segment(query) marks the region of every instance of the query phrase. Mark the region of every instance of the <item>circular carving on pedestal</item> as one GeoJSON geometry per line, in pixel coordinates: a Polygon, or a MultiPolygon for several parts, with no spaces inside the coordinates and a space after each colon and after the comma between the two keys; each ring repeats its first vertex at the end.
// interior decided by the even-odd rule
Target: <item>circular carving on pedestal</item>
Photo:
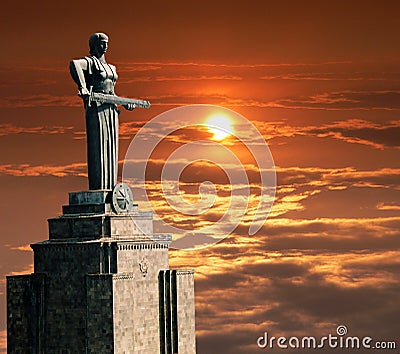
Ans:
{"type": "Polygon", "coordinates": [[[132,209],[133,203],[133,197],[132,192],[129,186],[125,183],[120,183],[116,184],[112,192],[112,206],[114,211],[119,214],[122,213],[127,213],[132,209]]]}

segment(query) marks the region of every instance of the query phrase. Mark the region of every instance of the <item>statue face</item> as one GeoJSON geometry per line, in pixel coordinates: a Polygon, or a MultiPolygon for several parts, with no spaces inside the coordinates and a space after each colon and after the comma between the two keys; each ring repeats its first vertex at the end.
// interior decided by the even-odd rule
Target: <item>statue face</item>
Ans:
{"type": "Polygon", "coordinates": [[[104,55],[102,54],[106,53],[108,46],[108,41],[104,39],[99,39],[97,46],[97,51],[100,55],[104,55]]]}

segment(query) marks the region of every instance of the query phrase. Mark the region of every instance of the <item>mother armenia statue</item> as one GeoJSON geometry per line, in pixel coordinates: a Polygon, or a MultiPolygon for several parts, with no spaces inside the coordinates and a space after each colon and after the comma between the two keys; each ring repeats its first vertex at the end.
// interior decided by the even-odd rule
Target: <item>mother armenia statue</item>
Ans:
{"type": "Polygon", "coordinates": [[[115,95],[114,87],[118,77],[115,66],[106,62],[105,56],[108,46],[108,36],[103,33],[95,33],[89,37],[90,55],[70,62],[70,70],[72,78],[78,86],[79,95],[84,101],[86,114],[87,157],[89,186],[89,190],[110,190],[116,185],[118,170],[118,119],[119,111],[116,104],[122,104],[125,109],[132,110],[136,107],[148,108],[150,104],[146,101],[121,98],[115,95]]]}

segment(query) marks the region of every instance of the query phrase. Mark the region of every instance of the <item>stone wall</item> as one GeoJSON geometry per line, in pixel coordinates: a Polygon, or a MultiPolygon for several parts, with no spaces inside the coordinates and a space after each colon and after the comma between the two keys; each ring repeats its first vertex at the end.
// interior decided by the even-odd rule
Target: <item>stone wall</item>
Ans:
{"type": "Polygon", "coordinates": [[[158,295],[154,285],[154,281],[147,278],[140,277],[138,280],[133,274],[119,275],[113,275],[114,303],[114,333],[115,353],[123,353],[127,354],[140,353],[159,353],[158,303],[158,295]]]}
{"type": "Polygon", "coordinates": [[[194,274],[193,270],[177,270],[176,274],[177,280],[177,297],[178,319],[178,329],[179,337],[178,348],[179,354],[191,354],[196,353],[195,334],[195,317],[194,294],[194,274]]]}
{"type": "Polygon", "coordinates": [[[159,315],[158,279],[159,269],[168,268],[168,245],[151,242],[143,243],[118,242],[117,251],[117,264],[118,274],[114,275],[114,324],[116,353],[159,353],[159,315]]]}
{"type": "Polygon", "coordinates": [[[126,273],[133,272],[139,280],[140,277],[147,277],[153,279],[154,282],[157,282],[158,273],[160,269],[168,269],[169,265],[168,256],[168,245],[159,243],[151,242],[136,243],[130,242],[121,242],[123,241],[117,243],[118,247],[117,268],[117,273],[126,273]]]}
{"type": "Polygon", "coordinates": [[[136,281],[135,276],[131,273],[118,275],[113,275],[113,317],[114,343],[115,353],[122,353],[129,354],[135,352],[136,343],[135,328],[136,324],[135,309],[137,299],[136,288],[136,281]]]}
{"type": "Polygon", "coordinates": [[[102,248],[101,242],[77,242],[55,243],[46,242],[33,245],[34,253],[35,272],[46,274],[47,281],[46,292],[46,324],[44,330],[44,335],[46,339],[46,349],[48,353],[59,353],[61,348],[69,348],[66,353],[85,353],[86,339],[86,274],[95,273],[100,273],[102,248]]]}
{"type": "MultiPolygon", "coordinates": [[[[86,280],[86,292],[87,310],[86,314],[87,318],[86,330],[87,342],[87,354],[107,354],[114,353],[113,300],[113,274],[96,274],[94,275],[87,275],[86,280]]],[[[129,311],[126,315],[129,316],[129,311]]]]}
{"type": "Polygon", "coordinates": [[[43,335],[45,316],[44,306],[45,302],[45,276],[40,274],[30,274],[32,275],[11,276],[7,277],[7,345],[9,353],[42,353],[44,349],[45,338],[43,335]]]}

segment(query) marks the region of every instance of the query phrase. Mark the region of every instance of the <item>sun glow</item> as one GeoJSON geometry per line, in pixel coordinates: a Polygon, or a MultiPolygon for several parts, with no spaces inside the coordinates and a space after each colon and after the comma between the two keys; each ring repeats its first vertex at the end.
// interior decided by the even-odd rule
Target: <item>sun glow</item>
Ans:
{"type": "Polygon", "coordinates": [[[208,127],[208,131],[213,134],[212,140],[220,141],[224,139],[233,134],[232,121],[227,117],[223,115],[216,115],[212,117],[206,122],[206,126],[208,127]]]}

